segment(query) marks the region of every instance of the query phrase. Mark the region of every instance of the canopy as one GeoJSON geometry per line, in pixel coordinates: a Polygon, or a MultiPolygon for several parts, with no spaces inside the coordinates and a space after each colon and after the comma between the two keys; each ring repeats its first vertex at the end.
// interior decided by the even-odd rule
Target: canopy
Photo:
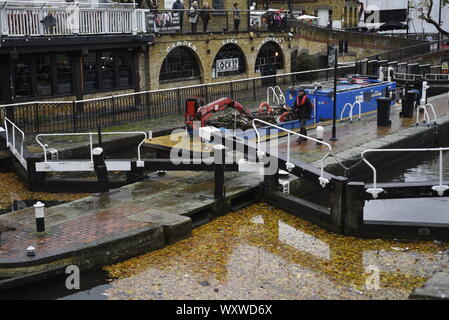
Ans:
{"type": "Polygon", "coordinates": [[[391,21],[384,24],[379,27],[379,31],[383,31],[398,30],[402,30],[407,29],[407,25],[397,21],[391,21]]]}
{"type": "Polygon", "coordinates": [[[306,15],[302,15],[297,18],[297,19],[301,21],[302,20],[318,20],[319,18],[315,16],[306,15]]]}

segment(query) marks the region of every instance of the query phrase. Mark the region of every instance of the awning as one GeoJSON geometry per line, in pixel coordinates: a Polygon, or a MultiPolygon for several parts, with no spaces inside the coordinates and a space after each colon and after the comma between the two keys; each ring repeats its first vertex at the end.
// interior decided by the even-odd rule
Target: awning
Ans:
{"type": "Polygon", "coordinates": [[[379,27],[379,31],[385,31],[398,30],[402,30],[407,29],[407,25],[397,21],[391,21],[384,24],[379,27]]]}

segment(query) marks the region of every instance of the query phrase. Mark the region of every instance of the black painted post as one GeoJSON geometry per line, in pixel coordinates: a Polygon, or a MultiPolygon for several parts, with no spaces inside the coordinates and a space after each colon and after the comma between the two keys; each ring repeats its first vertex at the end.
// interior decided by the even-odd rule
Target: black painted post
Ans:
{"type": "Polygon", "coordinates": [[[217,216],[225,214],[225,197],[224,174],[224,168],[226,153],[226,148],[222,145],[215,145],[214,148],[214,163],[215,161],[214,180],[215,183],[214,188],[215,210],[217,216]]]}
{"type": "Polygon", "coordinates": [[[332,228],[334,233],[342,234],[344,229],[344,224],[345,202],[345,182],[333,182],[332,189],[330,196],[330,211],[332,228]]]}
{"type": "Polygon", "coordinates": [[[344,235],[360,235],[363,231],[363,223],[364,199],[363,195],[365,192],[365,187],[364,183],[360,182],[351,182],[346,185],[345,200],[344,227],[344,235]]]}
{"type": "Polygon", "coordinates": [[[97,179],[100,191],[101,192],[108,192],[109,190],[109,184],[107,168],[104,157],[104,153],[102,148],[98,147],[92,150],[93,154],[94,169],[97,175],[97,179]]]}
{"type": "Polygon", "coordinates": [[[37,233],[38,232],[45,232],[45,216],[44,218],[45,205],[39,201],[34,205],[35,212],[36,228],[37,233]]]}
{"type": "Polygon", "coordinates": [[[101,126],[99,125],[97,126],[98,138],[98,145],[101,149],[102,147],[102,139],[101,126]]]}
{"type": "Polygon", "coordinates": [[[337,114],[336,116],[337,104],[337,82],[338,62],[338,48],[336,45],[334,48],[335,53],[334,78],[334,79],[333,106],[333,117],[332,132],[332,136],[330,140],[331,141],[337,141],[336,134],[336,120],[337,114]]]}

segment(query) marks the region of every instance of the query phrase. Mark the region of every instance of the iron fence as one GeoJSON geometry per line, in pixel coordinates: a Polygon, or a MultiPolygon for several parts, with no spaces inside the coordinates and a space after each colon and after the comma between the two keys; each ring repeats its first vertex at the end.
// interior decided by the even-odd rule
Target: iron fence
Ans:
{"type": "MultiPolygon", "coordinates": [[[[203,97],[207,103],[223,97],[229,97],[248,106],[259,106],[261,97],[265,97],[268,87],[277,85],[284,91],[287,87],[310,83],[317,81],[323,82],[333,79],[333,68],[314,70],[277,75],[182,87],[139,92],[92,99],[73,101],[38,101],[4,105],[0,106],[0,120],[3,124],[5,116],[10,119],[27,134],[66,132],[81,132],[94,129],[99,126],[106,127],[137,121],[159,118],[166,116],[176,115],[180,116],[184,114],[184,101],[190,97],[203,97]]],[[[337,76],[342,77],[355,73],[355,65],[339,66],[337,76]]]]}

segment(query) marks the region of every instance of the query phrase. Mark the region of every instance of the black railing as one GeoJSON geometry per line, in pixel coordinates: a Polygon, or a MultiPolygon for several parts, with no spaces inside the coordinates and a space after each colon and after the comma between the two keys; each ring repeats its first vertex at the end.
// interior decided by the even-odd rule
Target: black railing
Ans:
{"type": "MultiPolygon", "coordinates": [[[[260,102],[266,99],[268,87],[277,85],[284,91],[290,86],[311,83],[317,81],[325,82],[333,79],[333,68],[284,74],[223,82],[184,87],[140,92],[93,99],[74,101],[40,102],[27,102],[0,106],[0,123],[4,123],[5,115],[27,134],[67,132],[81,132],[95,129],[99,126],[106,127],[123,124],[128,122],[152,119],[173,115],[184,115],[184,101],[189,97],[204,97],[207,103],[223,97],[229,97],[247,106],[258,106],[260,102]]],[[[339,67],[337,76],[342,77],[355,72],[355,65],[339,67]]]]}
{"type": "Polygon", "coordinates": [[[433,53],[446,51],[449,49],[449,45],[448,40],[443,40],[439,41],[428,42],[416,45],[395,50],[371,56],[364,58],[367,60],[381,60],[396,61],[421,55],[433,53]]]}

